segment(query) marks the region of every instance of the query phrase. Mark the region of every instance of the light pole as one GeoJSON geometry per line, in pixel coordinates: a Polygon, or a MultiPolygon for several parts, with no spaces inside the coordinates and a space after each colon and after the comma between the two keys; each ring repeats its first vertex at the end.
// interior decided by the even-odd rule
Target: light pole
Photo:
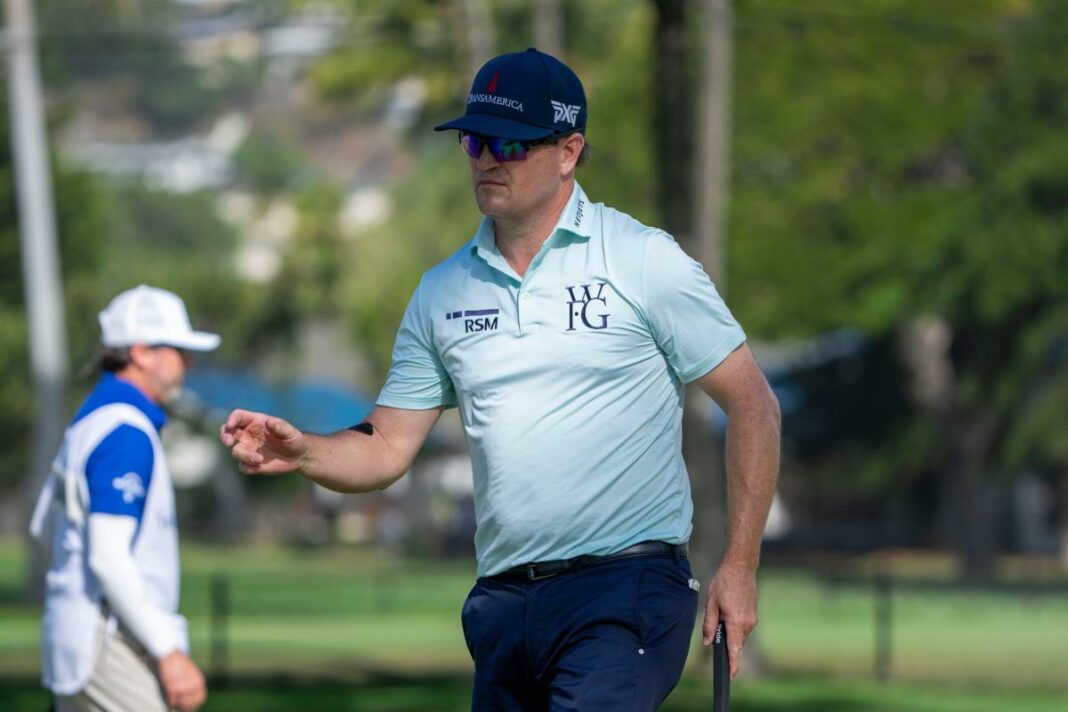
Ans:
{"type": "MultiPolygon", "coordinates": [[[[25,481],[26,516],[46,476],[63,431],[68,369],[68,355],[64,324],[61,275],[56,235],[52,189],[36,52],[36,33],[31,0],[5,0],[7,23],[5,39],[8,52],[9,92],[12,144],[15,161],[21,253],[32,374],[37,406],[33,435],[31,468],[25,481]]],[[[39,594],[43,575],[41,558],[36,547],[30,543],[27,592],[34,595],[39,594]]]]}

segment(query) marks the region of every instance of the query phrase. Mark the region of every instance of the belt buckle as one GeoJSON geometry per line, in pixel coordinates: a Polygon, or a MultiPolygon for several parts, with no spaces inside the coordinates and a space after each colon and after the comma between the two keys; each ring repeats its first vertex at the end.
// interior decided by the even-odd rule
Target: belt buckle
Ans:
{"type": "Polygon", "coordinates": [[[558,571],[553,571],[546,573],[538,574],[536,571],[537,564],[531,563],[526,566],[528,580],[535,581],[552,577],[557,575],[558,571]]]}

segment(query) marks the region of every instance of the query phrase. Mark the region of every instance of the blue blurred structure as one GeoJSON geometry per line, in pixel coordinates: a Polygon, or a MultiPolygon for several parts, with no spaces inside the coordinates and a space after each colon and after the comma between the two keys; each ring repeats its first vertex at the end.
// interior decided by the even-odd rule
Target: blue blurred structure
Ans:
{"type": "Polygon", "coordinates": [[[373,409],[373,401],[350,384],[326,379],[304,379],[282,382],[269,382],[251,372],[216,368],[198,368],[189,373],[185,386],[185,396],[212,421],[222,422],[231,409],[238,408],[265,412],[285,419],[303,430],[321,433],[327,433],[346,428],[362,421],[373,409]]]}

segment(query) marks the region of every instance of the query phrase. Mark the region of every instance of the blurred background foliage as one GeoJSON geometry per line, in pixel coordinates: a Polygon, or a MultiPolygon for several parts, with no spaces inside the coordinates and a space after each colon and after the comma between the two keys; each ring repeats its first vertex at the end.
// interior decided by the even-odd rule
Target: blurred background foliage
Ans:
{"type": "MultiPolygon", "coordinates": [[[[766,539],[761,629],[747,656],[785,675],[740,685],[739,710],[1059,709],[1065,686],[1056,666],[1068,555],[1068,84],[1068,3],[1061,0],[733,0],[726,297],[768,372],[784,409],[784,463],[779,492],[788,534],[766,539]],[[927,687],[861,683],[893,627],[894,674],[927,687]]],[[[691,176],[706,2],[677,0],[40,0],[36,1],[71,366],[70,411],[93,384],[83,368],[98,340],[97,312],[120,290],[147,282],[182,294],[196,325],[223,334],[222,348],[199,364],[204,393],[267,409],[302,406],[327,430],[369,407],[389,367],[394,334],[410,295],[425,270],[462,247],[478,225],[467,163],[453,136],[430,128],[462,111],[472,74],[486,56],[540,44],[547,10],[558,13],[560,54],[582,76],[589,99],[591,159],[577,174],[589,197],[684,235],[694,221],[682,197],[705,202],[691,176]],[[666,66],[662,51],[668,31],[686,44],[676,65],[666,66]],[[678,90],[675,114],[658,115],[666,94],[678,90]]],[[[464,444],[459,429],[436,431],[415,471],[384,493],[341,500],[294,478],[242,479],[211,438],[220,412],[203,403],[171,421],[193,466],[211,474],[179,491],[186,574],[183,596],[198,651],[215,676],[321,673],[323,679],[253,678],[213,692],[215,709],[326,706],[386,709],[466,708],[470,673],[455,616],[471,577],[470,562],[404,561],[393,553],[468,554],[472,521],[469,497],[432,486],[427,460],[439,458],[453,475],[464,444]],[[227,624],[225,587],[233,588],[233,618],[227,624]],[[299,548],[255,547],[247,541],[298,544],[299,548]],[[309,601],[309,587],[338,593],[309,601]],[[375,546],[319,547],[332,541],[375,546]]],[[[18,532],[34,405],[29,364],[7,87],[0,113],[0,535],[18,532]]],[[[33,675],[39,610],[15,604],[25,550],[0,538],[0,695],[43,706],[33,675]]],[[[708,708],[708,687],[699,673],[687,677],[669,704],[676,710],[708,708]]]]}
{"type": "MultiPolygon", "coordinates": [[[[734,3],[734,56],[729,213],[729,302],[755,343],[783,344],[846,328],[862,335],[881,356],[880,377],[833,391],[873,417],[829,426],[839,437],[797,459],[809,483],[830,491],[914,497],[918,482],[946,490],[1009,479],[1028,467],[1068,493],[1068,397],[1068,294],[1064,276],[1068,263],[1068,4],[1054,0],[868,0],[739,0],[734,3]],[[918,387],[930,373],[940,374],[934,387],[918,387]]],[[[462,109],[478,39],[496,53],[533,45],[534,4],[521,0],[475,3],[429,0],[254,3],[251,30],[266,33],[301,12],[314,19],[328,7],[336,34],[329,50],[281,72],[259,56],[196,63],[183,53],[178,3],[45,0],[36,4],[42,33],[40,48],[54,136],[53,164],[70,342],[76,365],[92,352],[96,311],[120,289],[145,281],[180,292],[198,322],[226,335],[219,361],[250,371],[300,353],[303,323],[325,319],[340,326],[353,355],[350,377],[373,395],[385,374],[399,317],[423,270],[458,249],[478,225],[465,162],[451,134],[434,134],[429,127],[462,109]],[[240,113],[250,128],[236,147],[224,188],[172,192],[135,179],[111,179],[69,161],[60,138],[86,133],[86,105],[112,135],[128,142],[166,141],[209,132],[226,114],[240,113]],[[240,267],[242,249],[258,232],[223,215],[220,193],[241,193],[259,218],[283,201],[294,226],[276,252],[277,269],[240,267]],[[354,195],[371,188],[385,191],[391,209],[353,231],[341,220],[354,195]],[[418,79],[418,101],[405,105],[403,89],[418,79]]],[[[675,129],[654,120],[654,37],[660,3],[644,0],[561,2],[563,55],[584,79],[590,102],[591,161],[578,172],[588,195],[655,225],[666,222],[656,206],[656,175],[670,157],[657,155],[655,136],[675,129]]],[[[0,385],[6,407],[0,415],[0,485],[13,488],[23,477],[31,406],[9,140],[0,149],[0,385]]],[[[688,9],[696,47],[700,15],[696,2],[688,9]]]]}

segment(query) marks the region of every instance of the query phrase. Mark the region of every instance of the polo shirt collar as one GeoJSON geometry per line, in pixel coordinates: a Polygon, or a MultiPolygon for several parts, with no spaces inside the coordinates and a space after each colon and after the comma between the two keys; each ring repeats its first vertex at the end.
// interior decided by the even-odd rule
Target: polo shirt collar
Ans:
{"type": "MultiPolygon", "coordinates": [[[[592,236],[592,211],[586,194],[577,181],[573,185],[572,193],[560,216],[554,229],[543,246],[543,250],[550,244],[558,233],[564,233],[579,239],[587,239],[592,236]]],[[[496,247],[493,219],[484,215],[471,243],[474,252],[495,268],[518,278],[496,247]]]]}
{"type": "Polygon", "coordinates": [[[495,232],[492,218],[484,216],[481,221],[478,229],[471,243],[473,252],[480,257],[490,266],[518,282],[522,280],[500,252],[495,242],[495,232]]]}
{"type": "Polygon", "coordinates": [[[495,232],[492,218],[487,216],[483,216],[472,242],[472,249],[486,260],[493,255],[500,257],[500,254],[495,243],[495,232]]]}
{"type": "Polygon", "coordinates": [[[587,239],[592,236],[592,211],[587,197],[580,185],[576,180],[570,199],[559,217],[554,232],[565,231],[576,237],[587,239]]]}

